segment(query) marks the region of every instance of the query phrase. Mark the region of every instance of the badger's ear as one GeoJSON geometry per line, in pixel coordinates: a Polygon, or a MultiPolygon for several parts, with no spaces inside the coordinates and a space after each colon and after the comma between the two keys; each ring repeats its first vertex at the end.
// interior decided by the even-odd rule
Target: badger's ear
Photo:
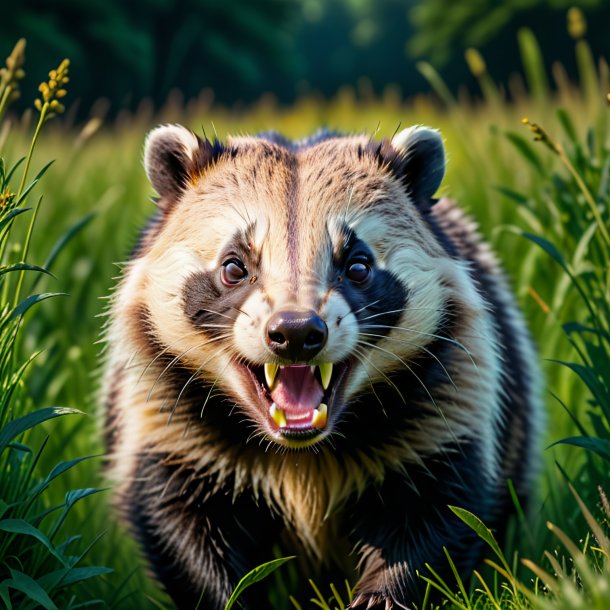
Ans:
{"type": "Polygon", "coordinates": [[[417,125],[400,131],[392,140],[392,146],[399,154],[402,159],[400,164],[405,183],[416,202],[420,204],[429,203],[431,198],[437,190],[441,183],[445,172],[445,151],[442,137],[439,131],[423,126],[417,125]]]}
{"type": "Polygon", "coordinates": [[[187,186],[190,179],[203,169],[206,164],[210,161],[214,147],[209,141],[200,139],[197,135],[180,125],[163,125],[152,130],[147,136],[144,148],[144,162],[146,173],[152,185],[162,199],[175,199],[187,186]]]}

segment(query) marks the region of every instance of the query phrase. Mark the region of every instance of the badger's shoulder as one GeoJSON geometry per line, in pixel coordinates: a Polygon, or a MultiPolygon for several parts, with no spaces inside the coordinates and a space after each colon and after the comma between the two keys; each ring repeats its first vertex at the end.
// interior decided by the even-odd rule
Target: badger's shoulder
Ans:
{"type": "Polygon", "coordinates": [[[517,489],[527,488],[536,475],[536,470],[532,465],[537,463],[535,456],[539,451],[538,443],[545,426],[544,413],[541,403],[540,373],[532,341],[523,316],[511,289],[509,280],[491,247],[480,233],[477,223],[452,200],[444,197],[432,207],[427,217],[428,223],[433,233],[448,255],[466,262],[473,282],[485,301],[498,340],[496,347],[501,365],[502,403],[501,431],[498,436],[502,441],[499,447],[505,472],[510,472],[517,489]]]}

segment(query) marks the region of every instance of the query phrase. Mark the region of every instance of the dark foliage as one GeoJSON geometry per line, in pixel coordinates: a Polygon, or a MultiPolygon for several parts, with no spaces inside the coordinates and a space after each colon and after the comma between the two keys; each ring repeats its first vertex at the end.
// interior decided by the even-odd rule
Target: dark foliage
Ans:
{"type": "Polygon", "coordinates": [[[202,87],[211,87],[227,100],[234,101],[255,96],[269,84],[270,76],[287,76],[294,67],[289,28],[295,7],[294,0],[223,0],[158,0],[123,2],[104,0],[9,0],[0,21],[0,43],[3,48],[11,48],[17,33],[28,40],[28,55],[34,80],[39,82],[44,75],[34,71],[52,60],[70,56],[76,83],[72,91],[87,109],[99,97],[107,97],[118,107],[135,104],[145,96],[161,104],[172,89],[179,88],[187,98],[198,95],[202,87]]]}

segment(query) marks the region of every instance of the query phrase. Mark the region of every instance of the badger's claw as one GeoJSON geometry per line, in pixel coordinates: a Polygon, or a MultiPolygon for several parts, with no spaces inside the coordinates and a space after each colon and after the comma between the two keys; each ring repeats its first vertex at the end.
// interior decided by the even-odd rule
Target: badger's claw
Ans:
{"type": "Polygon", "coordinates": [[[381,594],[376,594],[372,593],[368,594],[357,594],[350,605],[349,604],[348,610],[400,610],[398,609],[411,610],[406,606],[395,603],[392,599],[381,594]]]}

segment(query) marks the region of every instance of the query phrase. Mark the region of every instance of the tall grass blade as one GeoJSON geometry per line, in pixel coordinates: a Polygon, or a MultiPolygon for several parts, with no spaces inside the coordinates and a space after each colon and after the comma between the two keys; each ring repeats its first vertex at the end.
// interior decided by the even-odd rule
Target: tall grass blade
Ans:
{"type": "Polygon", "coordinates": [[[10,569],[11,579],[5,580],[4,586],[15,589],[26,595],[27,597],[41,606],[46,610],[59,610],[45,590],[33,579],[29,576],[17,570],[10,569]]]}
{"type": "Polygon", "coordinates": [[[49,552],[52,555],[65,566],[66,562],[65,558],[59,553],[57,551],[49,539],[39,530],[23,519],[5,519],[0,521],[0,531],[1,531],[11,534],[18,534],[33,537],[45,547],[49,552]]]}
{"type": "Polygon", "coordinates": [[[559,440],[549,445],[549,448],[561,444],[571,445],[584,448],[598,455],[604,459],[610,462],[610,441],[593,437],[581,436],[571,437],[559,440]]]}
{"type": "Polygon", "coordinates": [[[11,421],[4,425],[0,431],[0,454],[7,447],[8,443],[26,431],[46,421],[59,417],[72,414],[83,414],[83,412],[73,408],[59,407],[47,407],[27,414],[11,421]]]}
{"type": "Polygon", "coordinates": [[[40,302],[50,298],[65,296],[69,296],[65,293],[43,293],[31,295],[19,303],[14,309],[8,319],[12,320],[26,313],[31,307],[40,302]]]}
{"type": "Polygon", "coordinates": [[[258,566],[244,576],[238,583],[231,595],[226,605],[224,610],[230,610],[235,604],[244,591],[252,585],[261,581],[269,576],[285,563],[295,557],[293,556],[279,558],[258,566]]]}

